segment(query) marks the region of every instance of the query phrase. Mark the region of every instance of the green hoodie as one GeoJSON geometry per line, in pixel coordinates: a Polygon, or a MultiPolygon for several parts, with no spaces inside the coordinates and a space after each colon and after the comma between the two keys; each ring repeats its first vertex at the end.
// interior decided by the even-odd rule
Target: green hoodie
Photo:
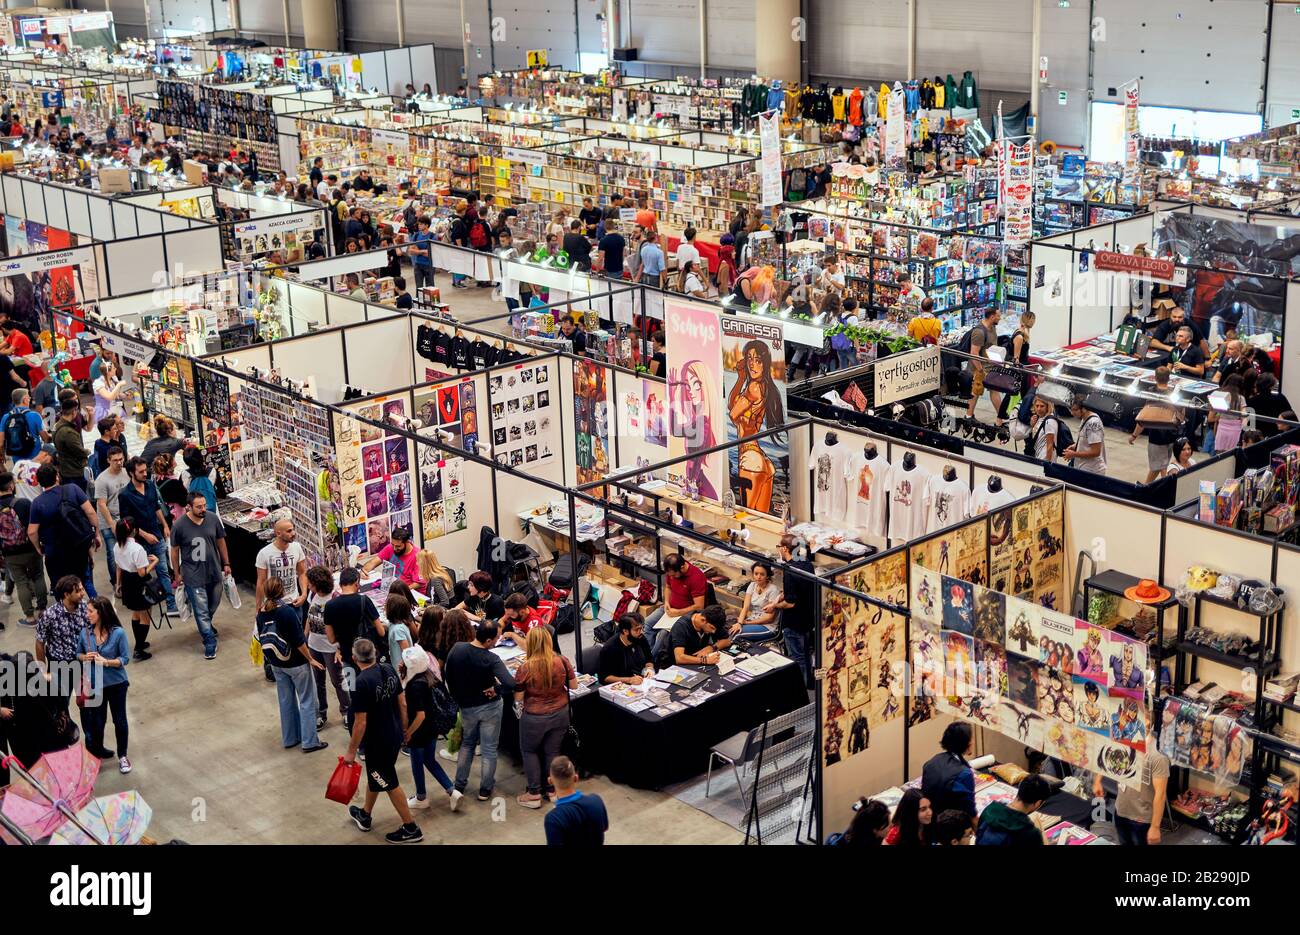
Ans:
{"type": "Polygon", "coordinates": [[[1029,816],[1009,807],[1001,802],[994,802],[987,806],[980,816],[976,836],[976,844],[990,846],[1028,846],[1043,845],[1044,841],[1041,833],[1029,816]]]}
{"type": "Polygon", "coordinates": [[[958,89],[957,82],[949,72],[944,83],[945,87],[945,106],[949,109],[962,106],[962,102],[958,99],[958,89]]]}

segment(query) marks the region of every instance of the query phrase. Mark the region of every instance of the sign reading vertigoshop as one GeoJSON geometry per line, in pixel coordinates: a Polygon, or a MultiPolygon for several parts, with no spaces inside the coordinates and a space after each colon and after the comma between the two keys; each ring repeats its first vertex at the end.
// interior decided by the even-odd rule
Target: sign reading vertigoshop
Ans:
{"type": "Polygon", "coordinates": [[[1178,269],[1174,260],[1104,251],[1099,251],[1094,256],[1094,268],[1099,271],[1123,272],[1161,282],[1182,285],[1185,281],[1185,272],[1178,269]]]}
{"type": "Polygon", "coordinates": [[[876,362],[874,369],[874,405],[878,406],[938,391],[941,384],[941,368],[939,347],[932,345],[885,358],[876,362]]]}

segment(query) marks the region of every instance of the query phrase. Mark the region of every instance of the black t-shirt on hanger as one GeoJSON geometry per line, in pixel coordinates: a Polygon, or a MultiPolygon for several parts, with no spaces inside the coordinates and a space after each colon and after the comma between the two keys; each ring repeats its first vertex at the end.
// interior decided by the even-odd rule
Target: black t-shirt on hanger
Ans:
{"type": "Polygon", "coordinates": [[[433,337],[433,362],[445,365],[450,364],[451,356],[450,349],[452,339],[450,335],[442,331],[436,331],[433,337]]]}

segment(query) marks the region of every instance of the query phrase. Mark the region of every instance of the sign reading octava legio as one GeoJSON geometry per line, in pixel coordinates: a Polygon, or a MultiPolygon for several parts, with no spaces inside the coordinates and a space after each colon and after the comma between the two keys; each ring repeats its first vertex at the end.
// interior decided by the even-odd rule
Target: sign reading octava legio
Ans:
{"type": "Polygon", "coordinates": [[[937,346],[931,345],[900,354],[887,357],[877,362],[874,369],[874,405],[878,406],[938,391],[941,384],[940,350],[937,346]]]}

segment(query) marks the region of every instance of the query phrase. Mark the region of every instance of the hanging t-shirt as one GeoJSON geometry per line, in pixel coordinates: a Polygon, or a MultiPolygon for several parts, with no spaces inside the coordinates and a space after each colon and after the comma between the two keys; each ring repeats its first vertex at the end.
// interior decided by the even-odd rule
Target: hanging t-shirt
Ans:
{"type": "Polygon", "coordinates": [[[451,335],[442,331],[436,331],[432,339],[432,360],[436,363],[445,365],[450,363],[450,357],[451,335]]]}
{"type": "Polygon", "coordinates": [[[814,474],[814,518],[817,523],[836,524],[845,522],[848,511],[849,495],[849,464],[853,451],[851,447],[842,443],[828,445],[823,438],[811,451],[810,460],[814,474]]]}
{"type": "Polygon", "coordinates": [[[875,458],[868,458],[864,452],[857,452],[851,460],[850,471],[853,500],[847,525],[864,530],[871,536],[883,537],[885,532],[886,503],[888,499],[888,482],[891,466],[886,459],[878,454],[875,458]]]}
{"type": "Polygon", "coordinates": [[[972,517],[1002,508],[1012,502],[1015,498],[1009,491],[1003,488],[995,492],[988,489],[987,485],[981,485],[972,492],[970,503],[970,513],[972,517]]]}
{"type": "Polygon", "coordinates": [[[923,467],[915,466],[909,472],[900,465],[890,472],[890,498],[889,539],[910,540],[926,533],[926,494],[931,476],[923,467]]]}
{"type": "Polygon", "coordinates": [[[927,532],[934,532],[967,518],[971,495],[970,487],[959,476],[948,482],[940,477],[933,477],[930,483],[928,494],[928,505],[926,514],[927,532]]]}

